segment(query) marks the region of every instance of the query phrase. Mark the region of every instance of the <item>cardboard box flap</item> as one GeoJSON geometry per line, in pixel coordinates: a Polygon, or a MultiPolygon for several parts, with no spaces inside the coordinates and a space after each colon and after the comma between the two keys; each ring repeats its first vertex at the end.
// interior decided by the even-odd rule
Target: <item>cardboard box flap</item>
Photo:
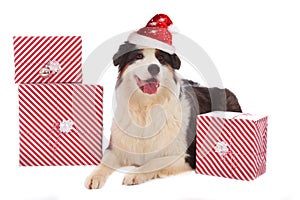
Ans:
{"type": "Polygon", "coordinates": [[[211,112],[199,115],[197,116],[210,116],[222,118],[231,119],[244,119],[256,121],[262,118],[266,117],[266,115],[262,114],[253,114],[247,113],[233,112],[225,111],[227,112],[221,111],[214,111],[212,112],[211,112]]]}

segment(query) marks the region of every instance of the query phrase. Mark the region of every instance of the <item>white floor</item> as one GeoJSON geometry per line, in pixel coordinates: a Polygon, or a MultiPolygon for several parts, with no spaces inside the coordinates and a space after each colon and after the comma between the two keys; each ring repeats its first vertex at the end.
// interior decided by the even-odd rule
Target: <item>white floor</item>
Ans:
{"type": "Polygon", "coordinates": [[[88,190],[83,187],[84,178],[92,171],[93,167],[28,167],[22,168],[16,167],[10,170],[10,179],[6,179],[6,183],[1,188],[0,199],[33,200],[65,200],[70,199],[74,200],[91,199],[128,199],[132,200],[149,199],[167,199],[190,200],[241,200],[239,199],[250,200],[295,200],[300,198],[299,193],[295,194],[296,187],[290,182],[291,180],[285,179],[270,172],[251,182],[226,179],[222,178],[199,175],[191,172],[180,175],[152,181],[136,186],[125,186],[121,185],[123,176],[121,172],[114,173],[108,180],[105,186],[99,190],[88,190]]]}

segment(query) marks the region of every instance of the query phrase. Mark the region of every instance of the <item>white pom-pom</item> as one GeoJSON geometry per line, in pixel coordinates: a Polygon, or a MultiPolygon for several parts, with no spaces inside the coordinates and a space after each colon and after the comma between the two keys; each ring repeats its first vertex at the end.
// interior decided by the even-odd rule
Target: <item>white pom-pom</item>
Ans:
{"type": "Polygon", "coordinates": [[[75,123],[71,120],[62,120],[62,122],[60,122],[60,132],[65,133],[71,132],[70,131],[74,128],[72,127],[74,124],[75,123]]]}
{"type": "Polygon", "coordinates": [[[59,62],[57,61],[49,61],[46,65],[46,67],[50,69],[50,71],[59,72],[61,70],[61,66],[59,62]]]}
{"type": "Polygon", "coordinates": [[[173,26],[175,25],[171,25],[169,26],[168,27],[168,31],[172,33],[173,34],[179,33],[180,32],[178,28],[179,27],[173,26]]]}

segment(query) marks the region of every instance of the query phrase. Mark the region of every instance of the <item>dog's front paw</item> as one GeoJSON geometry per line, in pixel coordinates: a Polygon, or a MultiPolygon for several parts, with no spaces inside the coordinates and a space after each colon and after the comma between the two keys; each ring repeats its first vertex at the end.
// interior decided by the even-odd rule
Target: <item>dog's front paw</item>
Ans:
{"type": "Polygon", "coordinates": [[[152,174],[129,174],[124,177],[123,182],[122,184],[125,185],[135,185],[143,183],[151,179],[153,179],[153,178],[152,174]]]}
{"type": "Polygon", "coordinates": [[[100,174],[94,174],[90,175],[86,180],[85,183],[85,187],[88,189],[98,189],[102,188],[106,180],[106,177],[105,177],[100,174]]]}

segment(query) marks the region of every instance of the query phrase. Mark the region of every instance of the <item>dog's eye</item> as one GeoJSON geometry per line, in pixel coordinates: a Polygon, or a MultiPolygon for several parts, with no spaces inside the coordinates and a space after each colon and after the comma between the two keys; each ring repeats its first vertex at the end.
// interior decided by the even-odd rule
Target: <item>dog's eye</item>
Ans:
{"type": "Polygon", "coordinates": [[[158,55],[157,58],[159,61],[163,61],[164,59],[165,58],[161,55],[158,55]]]}
{"type": "Polygon", "coordinates": [[[136,59],[143,59],[144,57],[144,55],[140,53],[136,55],[136,59]]]}

